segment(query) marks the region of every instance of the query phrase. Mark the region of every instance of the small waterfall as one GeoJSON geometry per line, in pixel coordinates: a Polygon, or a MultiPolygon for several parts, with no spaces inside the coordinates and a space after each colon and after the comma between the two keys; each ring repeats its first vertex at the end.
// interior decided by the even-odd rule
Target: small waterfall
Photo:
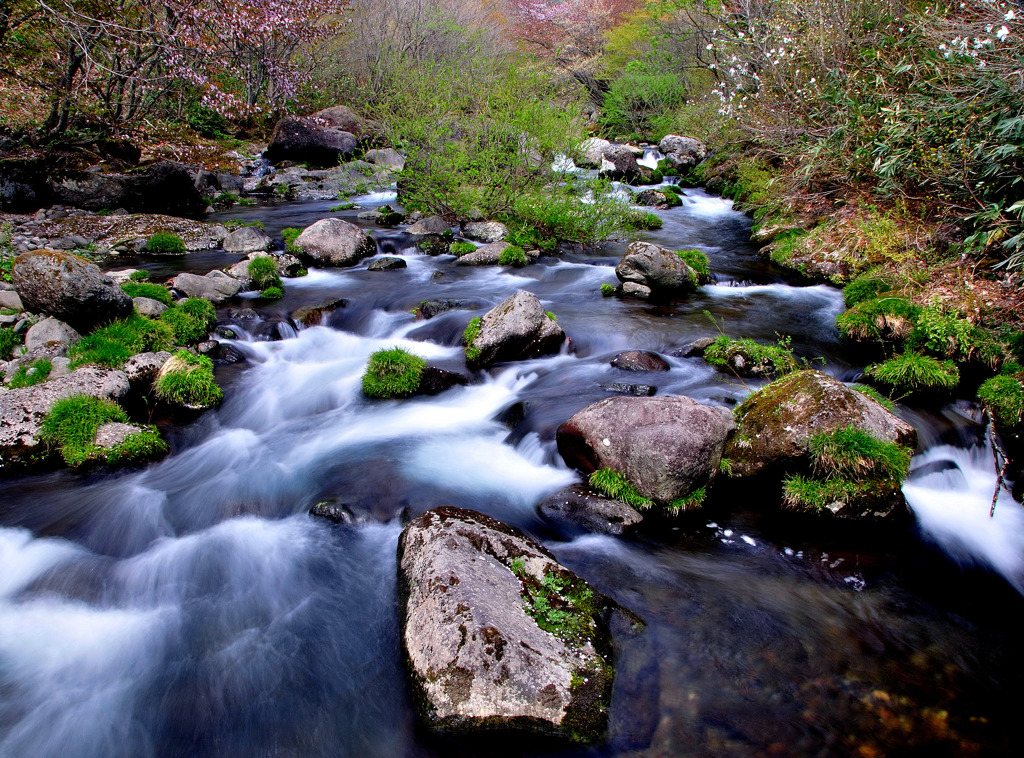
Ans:
{"type": "Polygon", "coordinates": [[[954,560],[964,565],[975,564],[989,567],[1002,575],[1024,595],[1024,510],[1005,487],[1001,488],[994,514],[990,515],[996,480],[991,446],[987,443],[966,448],[947,445],[931,447],[915,458],[911,474],[904,485],[903,492],[920,525],[925,537],[934,541],[954,560]]]}
{"type": "Polygon", "coordinates": [[[665,157],[657,148],[651,147],[645,147],[643,157],[637,161],[638,165],[647,167],[653,170],[657,168],[659,161],[665,157]]]}

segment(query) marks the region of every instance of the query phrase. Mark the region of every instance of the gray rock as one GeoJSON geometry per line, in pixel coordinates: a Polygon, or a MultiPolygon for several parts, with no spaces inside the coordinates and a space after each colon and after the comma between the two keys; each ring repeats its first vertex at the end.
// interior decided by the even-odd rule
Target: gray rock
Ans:
{"type": "Polygon", "coordinates": [[[132,275],[144,271],[140,269],[130,268],[113,271],[106,272],[106,275],[119,285],[132,281],[132,275]]]}
{"type": "Polygon", "coordinates": [[[233,297],[241,290],[242,283],[221,271],[212,271],[203,276],[187,273],[178,274],[172,281],[172,287],[188,297],[203,297],[215,304],[220,304],[233,297]]]}
{"type": "Polygon", "coordinates": [[[666,194],[652,188],[639,192],[634,199],[635,204],[641,206],[653,207],[667,204],[668,200],[666,194]]]}
{"type": "Polygon", "coordinates": [[[604,150],[600,173],[612,179],[630,179],[641,176],[641,172],[635,156],[627,147],[620,145],[612,145],[604,150]]]}
{"type": "Polygon", "coordinates": [[[508,229],[504,224],[494,221],[480,221],[466,224],[463,230],[463,235],[467,238],[471,240],[488,243],[496,242],[504,239],[508,234],[508,229]]]}
{"type": "Polygon", "coordinates": [[[49,378],[53,379],[71,374],[70,362],[70,359],[64,356],[56,356],[51,359],[52,367],[49,378]]]}
{"type": "Polygon", "coordinates": [[[467,361],[471,368],[485,368],[500,362],[527,359],[558,352],[567,336],[557,323],[548,317],[536,296],[528,292],[520,291],[486,313],[482,318],[480,331],[467,348],[467,361]]]}
{"type": "Polygon", "coordinates": [[[613,145],[610,141],[599,138],[591,138],[584,141],[580,146],[581,157],[577,161],[578,165],[585,168],[599,169],[601,166],[605,150],[613,145]]]}
{"type": "Polygon", "coordinates": [[[732,476],[751,476],[767,470],[785,468],[793,470],[808,463],[810,439],[818,433],[830,433],[849,426],[854,426],[879,439],[913,447],[916,441],[916,430],[877,402],[834,378],[818,371],[808,370],[791,374],[773,383],[747,399],[735,433],[725,448],[725,457],[729,459],[732,476]]]}
{"type": "Polygon", "coordinates": [[[295,240],[295,244],[301,251],[302,255],[322,265],[339,266],[352,266],[362,259],[376,253],[376,245],[373,239],[355,224],[336,218],[328,218],[316,222],[304,230],[295,240]]]}
{"type": "Polygon", "coordinates": [[[63,398],[84,394],[102,399],[116,401],[129,391],[129,381],[123,372],[86,366],[71,373],[31,387],[10,390],[0,394],[0,470],[30,463],[45,455],[45,445],[39,438],[42,421],[54,403],[63,398]]]}
{"type": "Polygon", "coordinates": [[[407,262],[401,258],[389,256],[385,256],[374,260],[368,266],[368,271],[387,271],[407,268],[407,262]]]}
{"type": "Polygon", "coordinates": [[[456,386],[466,386],[469,382],[469,378],[461,374],[434,367],[428,366],[422,370],[419,385],[415,394],[420,395],[437,395],[456,386]]]}
{"type": "Polygon", "coordinates": [[[641,299],[648,299],[653,295],[651,288],[645,285],[634,282],[625,282],[621,287],[621,294],[625,296],[641,299]]]}
{"type": "Polygon", "coordinates": [[[716,341],[716,337],[703,337],[695,340],[676,351],[671,354],[680,357],[685,357],[702,356],[707,348],[716,341]]]}
{"type": "Polygon", "coordinates": [[[332,167],[354,152],[357,146],[356,137],[349,132],[321,125],[313,119],[291,116],[282,119],[276,124],[267,149],[263,154],[265,159],[273,163],[277,163],[288,160],[300,163],[304,162],[318,167],[332,167]]]}
{"type": "Polygon", "coordinates": [[[316,326],[322,323],[324,315],[347,306],[347,300],[340,299],[313,306],[303,307],[296,310],[290,316],[293,322],[307,326],[316,326]]]}
{"type": "MultiPolygon", "coordinates": [[[[616,276],[624,283],[632,282],[650,288],[652,292],[666,294],[677,294],[696,290],[700,284],[700,277],[694,270],[672,251],[649,242],[637,241],[630,244],[616,268],[616,276]]],[[[624,288],[624,294],[630,294],[624,288]]]]}
{"type": "Polygon", "coordinates": [[[583,485],[575,485],[540,501],[537,507],[538,511],[544,518],[561,525],[586,531],[620,536],[632,530],[642,522],[643,518],[639,512],[625,503],[600,496],[583,485]]]}
{"type": "Polygon", "coordinates": [[[295,256],[287,253],[282,254],[275,254],[274,256],[278,264],[278,270],[281,276],[286,277],[297,277],[305,268],[304,264],[295,256]]]}
{"type": "Polygon", "coordinates": [[[51,181],[50,187],[54,200],[63,205],[92,210],[123,208],[135,213],[148,213],[200,219],[205,215],[206,202],[196,188],[192,177],[187,168],[179,163],[164,161],[152,165],[140,171],[125,174],[80,172],[66,175],[62,179],[51,181]]]}
{"type": "Polygon", "coordinates": [[[258,251],[266,251],[272,246],[272,240],[261,228],[253,226],[243,226],[231,232],[223,239],[222,246],[227,253],[247,254],[258,251]]]}
{"type": "Polygon", "coordinates": [[[422,300],[416,310],[417,316],[425,319],[429,319],[439,314],[447,311],[466,307],[466,301],[444,299],[422,300]]]}
{"type": "Polygon", "coordinates": [[[587,741],[598,740],[605,730],[613,671],[608,661],[608,638],[595,617],[566,598],[573,592],[590,592],[599,605],[605,601],[540,546],[520,533],[480,513],[447,507],[426,512],[407,525],[399,541],[402,639],[413,685],[420,695],[422,717],[432,728],[442,731],[523,730],[587,741]],[[528,597],[546,597],[553,608],[566,611],[578,620],[578,632],[559,635],[542,629],[528,611],[528,597]],[[567,589],[545,594],[539,582],[546,579],[567,589]]]}
{"type": "Polygon", "coordinates": [[[451,231],[451,226],[440,217],[435,215],[427,217],[415,223],[406,230],[409,233],[415,235],[440,235],[451,231]]]}
{"type": "Polygon", "coordinates": [[[109,277],[104,275],[95,264],[72,254],[45,250],[20,254],[13,262],[12,280],[24,305],[28,310],[54,316],[81,332],[87,332],[99,324],[128,316],[132,311],[132,299],[109,277]]]}
{"type": "Polygon", "coordinates": [[[615,393],[643,397],[648,397],[656,394],[657,388],[653,386],[641,384],[625,383],[609,383],[600,385],[602,389],[615,393]]]}
{"type": "Polygon", "coordinates": [[[108,422],[98,427],[94,441],[98,448],[105,450],[109,450],[126,441],[128,438],[140,433],[147,431],[145,428],[133,424],[117,422],[108,422]]]}
{"type": "Polygon", "coordinates": [[[58,319],[52,317],[43,319],[28,329],[25,338],[25,346],[30,350],[54,342],[69,345],[81,339],[81,335],[71,327],[58,319]]]}
{"type": "Polygon", "coordinates": [[[727,435],[735,427],[731,413],[720,407],[704,405],[686,396],[640,397],[621,396],[605,399],[582,410],[558,427],[556,438],[558,450],[567,464],[586,473],[603,468],[609,468],[625,476],[643,496],[666,505],[684,497],[711,481],[718,469],[727,435]]]}
{"type": "Polygon", "coordinates": [[[150,352],[138,354],[130,358],[122,369],[130,384],[133,391],[145,394],[150,390],[164,364],[171,358],[171,352],[162,351],[156,353],[150,352]]]}
{"type": "Polygon", "coordinates": [[[167,305],[155,299],[144,297],[135,297],[133,300],[134,309],[141,315],[151,318],[156,318],[169,309],[167,305]]]}
{"type": "Polygon", "coordinates": [[[365,160],[373,165],[382,166],[398,172],[403,171],[405,164],[405,157],[392,148],[387,148],[383,149],[373,149],[366,152],[365,156],[365,160]]]}
{"type": "Polygon", "coordinates": [[[350,133],[360,140],[373,136],[380,132],[380,124],[363,117],[347,106],[339,105],[323,109],[313,114],[311,118],[324,122],[328,127],[341,130],[350,133]]]}
{"type": "Polygon", "coordinates": [[[659,150],[676,166],[680,168],[687,168],[695,166],[704,160],[707,155],[707,150],[703,143],[693,138],[677,135],[667,135],[659,142],[659,150]]]}
{"type": "Polygon", "coordinates": [[[648,351],[633,350],[620,353],[610,362],[613,367],[629,371],[646,372],[667,371],[671,368],[663,358],[655,353],[648,351]]]}
{"type": "Polygon", "coordinates": [[[461,256],[456,261],[456,265],[462,266],[485,265],[497,265],[500,261],[500,255],[506,248],[510,246],[508,242],[499,241],[483,245],[472,252],[461,256]]]}
{"type": "Polygon", "coordinates": [[[0,308],[16,311],[23,311],[24,309],[21,299],[17,292],[12,290],[2,290],[0,293],[0,308]]]}

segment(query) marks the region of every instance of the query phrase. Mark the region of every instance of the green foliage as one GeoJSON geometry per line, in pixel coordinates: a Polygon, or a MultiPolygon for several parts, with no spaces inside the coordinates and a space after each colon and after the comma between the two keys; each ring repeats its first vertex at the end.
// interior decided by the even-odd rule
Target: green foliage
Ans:
{"type": "Polygon", "coordinates": [[[218,194],[211,203],[218,208],[227,208],[239,203],[244,204],[237,194],[226,192],[218,194]]]}
{"type": "Polygon", "coordinates": [[[682,249],[676,251],[676,255],[697,273],[699,279],[705,281],[709,278],[709,260],[705,254],[695,249],[682,249]]]}
{"type": "Polygon", "coordinates": [[[255,289],[264,290],[270,287],[281,287],[281,281],[278,270],[278,265],[275,258],[268,256],[260,256],[250,260],[247,269],[248,275],[252,280],[253,285],[255,289]]]}
{"type": "Polygon", "coordinates": [[[860,340],[869,340],[904,339],[910,335],[917,323],[921,308],[900,297],[888,296],[863,300],[837,317],[836,325],[845,336],[860,340]]]}
{"type": "Polygon", "coordinates": [[[807,245],[808,233],[804,230],[797,229],[784,232],[777,235],[769,246],[771,260],[780,265],[786,265],[800,249],[807,245]]]}
{"type": "Polygon", "coordinates": [[[511,265],[517,267],[521,267],[527,265],[528,261],[525,253],[523,249],[516,245],[509,245],[499,254],[499,264],[504,265],[511,265]]]}
{"type": "Polygon", "coordinates": [[[683,202],[673,185],[666,185],[658,189],[666,198],[666,205],[669,207],[676,207],[681,206],[683,202]]]}
{"type": "Polygon", "coordinates": [[[601,113],[601,122],[605,132],[619,139],[643,139],[656,142],[673,130],[673,112],[685,103],[685,89],[679,77],[673,73],[651,73],[644,71],[642,67],[631,66],[621,75],[612,81],[605,97],[601,113]]]}
{"type": "Polygon", "coordinates": [[[9,328],[0,328],[0,359],[7,360],[12,357],[15,346],[19,344],[19,340],[13,329],[9,328]]]}
{"type": "Polygon", "coordinates": [[[471,362],[477,360],[480,355],[480,349],[473,344],[480,332],[482,327],[482,318],[476,317],[471,319],[463,334],[462,341],[465,346],[465,354],[467,359],[471,362]]]}
{"type": "Polygon", "coordinates": [[[826,476],[853,477],[870,477],[902,480],[908,473],[911,455],[908,449],[896,443],[883,441],[852,425],[830,433],[818,434],[811,438],[810,447],[816,473],[826,476]]]}
{"type": "Polygon", "coordinates": [[[663,225],[662,219],[653,212],[635,210],[631,210],[627,216],[625,224],[628,231],[652,230],[660,229],[663,225]]]}
{"type": "Polygon", "coordinates": [[[459,257],[474,252],[477,248],[472,242],[452,242],[449,247],[449,252],[457,257],[459,257]]]}
{"type": "Polygon", "coordinates": [[[958,316],[946,313],[937,307],[926,307],[920,311],[915,328],[906,341],[908,346],[914,349],[927,349],[942,356],[964,360],[979,359],[994,368],[1001,359],[1002,347],[989,333],[958,316]]]}
{"type": "Polygon", "coordinates": [[[418,389],[422,372],[426,365],[425,360],[401,348],[380,349],[371,355],[362,380],[362,388],[365,395],[372,398],[395,398],[411,396],[418,389]]]}
{"type": "Polygon", "coordinates": [[[592,637],[596,631],[595,614],[597,610],[595,596],[583,580],[568,573],[546,571],[540,580],[520,570],[517,574],[523,585],[523,594],[527,612],[536,622],[540,628],[571,642],[581,642],[592,637]]]}
{"type": "Polygon", "coordinates": [[[234,231],[241,228],[248,227],[254,227],[265,231],[265,224],[259,220],[246,221],[242,219],[232,219],[227,221],[223,222],[223,226],[230,231],[234,231]]]}
{"type": "Polygon", "coordinates": [[[991,377],[980,385],[977,396],[982,405],[991,413],[998,423],[1006,427],[1020,426],[1024,421],[1024,386],[1019,376],[1004,375],[991,377]]]}
{"type": "Polygon", "coordinates": [[[951,360],[939,360],[908,349],[905,352],[882,363],[870,365],[864,373],[876,381],[903,393],[925,390],[941,389],[950,390],[956,387],[960,380],[959,370],[951,360]]]}
{"type": "Polygon", "coordinates": [[[130,435],[126,439],[114,446],[107,452],[106,459],[110,465],[122,465],[146,461],[162,455],[168,451],[168,445],[160,436],[155,427],[150,427],[144,431],[130,435]]]}
{"type": "Polygon", "coordinates": [[[244,198],[238,198],[238,204],[242,206],[255,206],[257,203],[254,198],[244,198]]]}
{"type": "Polygon", "coordinates": [[[707,496],[706,487],[700,487],[695,490],[684,497],[672,501],[667,507],[668,511],[675,514],[687,510],[692,510],[702,505],[707,496]]]}
{"type": "Polygon", "coordinates": [[[121,284],[121,289],[132,298],[141,297],[149,298],[168,305],[172,303],[171,293],[165,286],[154,284],[131,281],[121,284]]]}
{"type": "Polygon", "coordinates": [[[144,270],[135,270],[130,274],[129,278],[131,282],[145,282],[150,279],[150,275],[148,271],[144,270]]]}
{"type": "Polygon", "coordinates": [[[609,283],[603,283],[600,288],[601,294],[605,297],[609,297],[614,295],[616,291],[616,286],[609,283]]]}
{"type": "Polygon", "coordinates": [[[845,502],[858,494],[859,490],[857,483],[839,478],[832,478],[823,480],[796,475],[787,477],[784,481],[783,494],[784,503],[789,507],[818,511],[835,502],[845,502]]]}
{"type": "Polygon", "coordinates": [[[350,202],[346,202],[331,207],[329,210],[333,213],[344,211],[351,210],[359,208],[357,204],[350,202]]]}
{"type": "Polygon", "coordinates": [[[550,311],[546,311],[545,314],[549,320],[554,321],[552,322],[557,322],[557,317],[554,313],[550,311]]]}
{"type": "Polygon", "coordinates": [[[175,343],[181,345],[191,345],[205,340],[216,323],[216,312],[214,306],[207,300],[203,298],[189,298],[181,301],[160,316],[160,321],[166,324],[172,329],[175,343]]]}
{"type": "Polygon", "coordinates": [[[181,237],[171,232],[156,232],[149,237],[146,246],[146,250],[151,253],[165,255],[185,255],[188,251],[181,237]]]}
{"type": "Polygon", "coordinates": [[[57,400],[44,418],[41,427],[40,438],[50,446],[57,448],[68,466],[76,467],[101,454],[94,441],[98,428],[108,422],[127,422],[128,418],[123,410],[114,403],[83,395],[57,400]]]}
{"type": "Polygon", "coordinates": [[[8,383],[8,386],[13,389],[31,386],[45,381],[49,376],[52,370],[52,362],[46,358],[41,358],[36,360],[30,365],[20,365],[8,383]]]}
{"type": "Polygon", "coordinates": [[[795,357],[786,340],[781,340],[777,345],[764,345],[749,338],[733,339],[721,334],[704,351],[704,360],[710,365],[735,369],[746,375],[762,375],[770,377],[780,377],[806,367],[806,365],[795,357]],[[737,356],[742,358],[743,369],[736,369],[737,356]]]}
{"type": "Polygon", "coordinates": [[[876,299],[881,295],[891,290],[891,285],[883,279],[869,274],[865,274],[860,276],[843,288],[845,306],[849,309],[864,301],[876,299]]]}
{"type": "Polygon", "coordinates": [[[624,475],[609,468],[601,468],[591,473],[588,481],[591,487],[610,498],[621,501],[631,506],[643,509],[653,505],[653,501],[643,496],[629,481],[624,475]]]}
{"type": "Polygon", "coordinates": [[[859,384],[853,384],[849,387],[855,390],[878,403],[884,407],[889,411],[895,413],[896,407],[892,400],[882,394],[874,388],[867,385],[859,384]]]}
{"type": "Polygon", "coordinates": [[[275,286],[262,290],[260,297],[267,300],[280,300],[283,296],[282,288],[275,286]]]}
{"type": "MultiPolygon", "coordinates": [[[[173,344],[174,335],[171,328],[162,320],[151,320],[134,312],[129,318],[113,322],[96,330],[70,347],[69,352],[70,364],[73,369],[86,364],[94,364],[109,368],[118,368],[134,355],[139,353],[166,350],[173,344]]],[[[166,313],[173,312],[173,308],[166,313]]]]}
{"type": "Polygon", "coordinates": [[[302,233],[303,229],[289,227],[282,229],[281,234],[285,244],[285,251],[291,254],[301,254],[302,250],[295,242],[296,238],[302,233]]]}
{"type": "Polygon", "coordinates": [[[198,103],[193,103],[187,110],[185,116],[185,123],[202,136],[211,139],[223,139],[228,137],[230,126],[226,119],[219,113],[198,103]]]}
{"type": "Polygon", "coordinates": [[[186,350],[177,350],[162,368],[154,386],[154,393],[159,400],[192,409],[206,409],[220,402],[223,397],[223,392],[215,382],[212,362],[208,357],[194,354],[186,350]]]}

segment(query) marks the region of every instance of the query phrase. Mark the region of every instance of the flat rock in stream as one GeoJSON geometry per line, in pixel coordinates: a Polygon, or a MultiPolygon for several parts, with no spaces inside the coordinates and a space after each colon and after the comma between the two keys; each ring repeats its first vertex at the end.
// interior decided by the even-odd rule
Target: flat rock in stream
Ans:
{"type": "Polygon", "coordinates": [[[481,513],[444,506],[420,515],[405,528],[398,543],[402,643],[423,720],[435,730],[450,732],[505,730],[534,732],[577,741],[594,741],[604,733],[613,674],[607,631],[596,615],[607,602],[581,579],[560,564],[545,549],[521,533],[481,513]]]}
{"type": "Polygon", "coordinates": [[[596,494],[584,485],[574,485],[540,501],[537,507],[538,512],[545,518],[557,524],[570,527],[571,529],[619,536],[637,527],[643,520],[643,516],[635,509],[625,503],[596,494]]]}

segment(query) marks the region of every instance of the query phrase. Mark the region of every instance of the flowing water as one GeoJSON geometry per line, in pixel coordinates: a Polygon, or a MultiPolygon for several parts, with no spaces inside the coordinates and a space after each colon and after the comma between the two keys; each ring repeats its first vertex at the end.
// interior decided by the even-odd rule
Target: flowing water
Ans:
{"type": "MultiPolygon", "coordinates": [[[[222,407],[187,425],[162,427],[174,453],[142,471],[84,475],[61,472],[7,480],[0,492],[0,757],[12,756],[413,756],[490,755],[684,756],[1011,755],[1020,695],[1024,511],[1005,494],[989,520],[995,473],[978,424],[958,410],[903,409],[926,445],[905,490],[917,520],[881,528],[812,522],[778,511],[778,493],[727,486],[703,511],[674,521],[653,519],[636,537],[618,538],[567,532],[537,515],[536,502],[579,478],[561,463],[554,449],[554,429],[572,413],[610,394],[602,385],[636,381],[730,407],[754,389],[673,351],[717,331],[769,340],[785,334],[800,355],[825,358],[826,371],[850,381],[865,360],[840,341],[832,324],[843,300],[833,287],[804,285],[758,259],[747,241],[750,223],[723,200],[689,189],[683,206],[661,213],[666,225],[648,238],[674,248],[695,247],[707,253],[717,281],[689,299],[661,306],[600,296],[600,284],[613,281],[621,245],[572,253],[522,269],[454,267],[450,256],[424,258],[401,231],[374,229],[380,252],[402,256],[409,267],[400,271],[318,270],[285,284],[285,299],[269,306],[252,300],[260,319],[223,318],[246,361],[217,369],[227,397],[222,407]],[[563,562],[647,622],[640,634],[616,630],[616,677],[607,743],[589,748],[557,748],[508,739],[472,743],[438,740],[417,728],[400,655],[394,554],[403,518],[444,503],[481,510],[536,536],[563,562]],[[436,397],[371,403],[360,395],[360,376],[371,351],[400,344],[443,368],[465,370],[459,340],[466,323],[519,289],[534,291],[572,338],[563,354],[502,367],[436,397]],[[613,369],[608,361],[623,349],[653,349],[669,357],[671,372],[642,376],[613,369]],[[295,307],[345,299],[316,326],[297,330],[286,317],[295,307]],[[352,524],[333,524],[309,518],[308,509],[325,498],[346,504],[352,524]],[[463,307],[422,322],[409,312],[427,297],[462,301],[463,307]]],[[[330,215],[330,202],[239,209],[228,216],[263,220],[271,234],[330,215]]],[[[157,278],[187,268],[203,271],[236,259],[213,253],[173,262],[145,262],[157,278]]],[[[395,198],[380,192],[357,200],[369,207],[395,198]]]]}

